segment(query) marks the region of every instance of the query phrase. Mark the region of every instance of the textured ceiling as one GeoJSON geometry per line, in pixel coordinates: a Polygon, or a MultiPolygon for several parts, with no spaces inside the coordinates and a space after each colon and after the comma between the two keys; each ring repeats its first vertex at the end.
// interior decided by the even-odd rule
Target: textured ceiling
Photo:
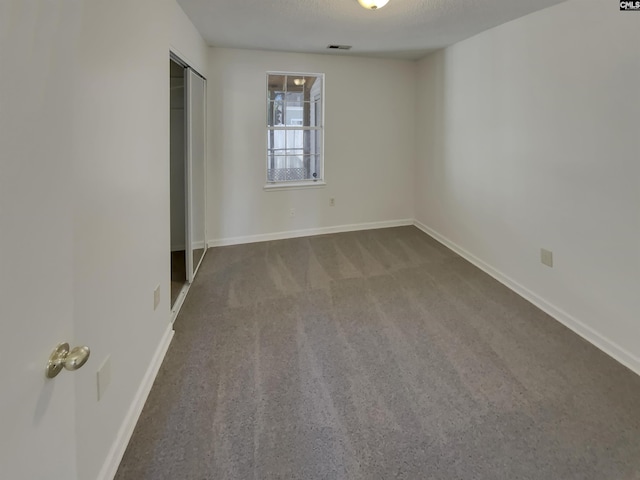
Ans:
{"type": "Polygon", "coordinates": [[[390,0],[387,6],[377,11],[364,10],[355,0],[177,0],[183,9],[208,43],[213,46],[299,52],[327,53],[327,44],[345,44],[354,46],[350,52],[331,52],[335,54],[362,55],[417,59],[429,52],[452,44],[493,27],[535,11],[560,3],[565,0],[390,0]]]}

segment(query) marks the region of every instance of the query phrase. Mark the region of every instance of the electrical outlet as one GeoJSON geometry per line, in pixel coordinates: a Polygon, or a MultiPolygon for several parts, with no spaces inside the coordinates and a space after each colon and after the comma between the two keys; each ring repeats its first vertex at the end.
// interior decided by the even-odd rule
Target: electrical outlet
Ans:
{"type": "Polygon", "coordinates": [[[289,216],[291,217],[295,217],[295,208],[291,208],[290,211],[289,216]]]}
{"type": "Polygon", "coordinates": [[[545,249],[541,249],[541,263],[549,267],[553,267],[553,252],[545,249]]]}
{"type": "Polygon", "coordinates": [[[156,310],[160,302],[160,285],[158,284],[155,289],[154,292],[154,310],[156,310]]]}
{"type": "Polygon", "coordinates": [[[330,198],[329,200],[329,204],[331,207],[335,206],[335,198],[330,198]]]}
{"type": "Polygon", "coordinates": [[[97,372],[97,400],[99,401],[103,398],[106,391],[111,381],[111,372],[110,355],[106,358],[97,372]]]}

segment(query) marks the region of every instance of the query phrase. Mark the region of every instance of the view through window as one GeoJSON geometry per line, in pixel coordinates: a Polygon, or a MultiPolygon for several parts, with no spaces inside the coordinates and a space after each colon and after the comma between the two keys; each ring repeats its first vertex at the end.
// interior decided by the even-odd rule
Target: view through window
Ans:
{"type": "Polygon", "coordinates": [[[323,74],[267,73],[267,182],[271,184],[308,182],[313,183],[323,180],[323,74]]]}

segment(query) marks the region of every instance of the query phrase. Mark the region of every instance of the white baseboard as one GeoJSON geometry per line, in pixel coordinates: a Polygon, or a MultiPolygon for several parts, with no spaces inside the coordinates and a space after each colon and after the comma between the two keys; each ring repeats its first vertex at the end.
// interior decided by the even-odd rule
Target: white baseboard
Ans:
{"type": "Polygon", "coordinates": [[[98,476],[98,480],[113,480],[134,430],[155,379],[174,334],[173,325],[169,324],[167,329],[159,344],[131,405],[117,435],[116,439],[113,444],[98,476]]]}
{"type": "Polygon", "coordinates": [[[603,335],[566,312],[547,301],[535,293],[475,256],[466,250],[424,224],[416,220],[413,224],[425,233],[455,252],[534,305],[617,361],[640,376],[640,359],[603,335]]]}
{"type": "Polygon", "coordinates": [[[177,297],[171,310],[171,323],[174,323],[185,300],[191,285],[186,281],[177,297]]]}
{"type": "Polygon", "coordinates": [[[413,225],[414,223],[413,219],[396,220],[366,223],[342,225],[309,229],[278,232],[272,233],[208,240],[208,247],[213,247],[235,245],[285,239],[344,232],[375,229],[413,225]]]}

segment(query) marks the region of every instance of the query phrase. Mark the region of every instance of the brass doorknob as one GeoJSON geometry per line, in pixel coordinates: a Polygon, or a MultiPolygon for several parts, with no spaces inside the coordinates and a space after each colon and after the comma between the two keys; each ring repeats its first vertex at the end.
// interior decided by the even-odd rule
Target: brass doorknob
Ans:
{"type": "Polygon", "coordinates": [[[47,378],[55,378],[62,370],[64,368],[70,371],[74,371],[82,367],[87,361],[90,355],[90,349],[86,346],[80,346],[73,348],[70,352],[68,343],[60,343],[54,350],[49,358],[46,367],[45,374],[47,378]]]}

